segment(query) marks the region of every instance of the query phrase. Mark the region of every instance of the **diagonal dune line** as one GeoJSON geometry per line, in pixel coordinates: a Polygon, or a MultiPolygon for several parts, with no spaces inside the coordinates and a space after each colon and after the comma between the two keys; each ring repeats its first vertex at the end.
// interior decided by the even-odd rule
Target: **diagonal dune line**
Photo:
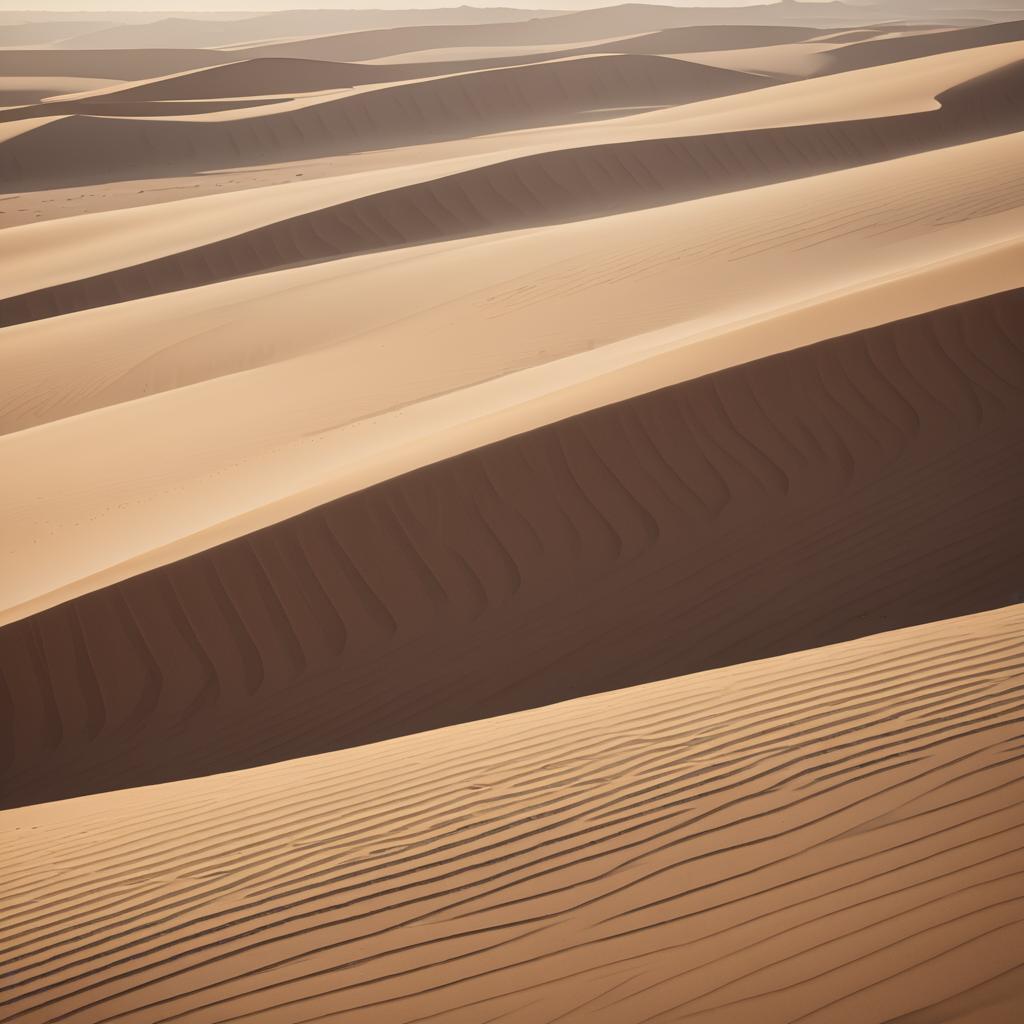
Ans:
{"type": "Polygon", "coordinates": [[[0,932],[8,958],[0,993],[7,1019],[175,1020],[489,1020],[512,1007],[533,1005],[533,1019],[628,1024],[657,1019],[788,1021],[794,1019],[926,1021],[928,1012],[1012,1009],[1024,993],[1019,961],[1024,866],[1021,767],[1024,721],[1024,613],[1014,607],[596,696],[494,719],[238,773],[1,812],[0,890],[15,910],[0,932]]]}
{"type": "MultiPolygon", "coordinates": [[[[685,672],[791,651],[1016,601],[1024,568],[1024,484],[1018,471],[1024,448],[1024,351],[1019,331],[1024,293],[1020,288],[738,365],[549,424],[400,476],[386,459],[382,483],[200,553],[99,589],[0,628],[0,658],[10,707],[3,799],[20,804],[233,769],[429,729],[685,672]],[[80,704],[103,708],[100,732],[74,713],[80,704]]],[[[46,437],[55,425],[13,435],[46,437]]]]}

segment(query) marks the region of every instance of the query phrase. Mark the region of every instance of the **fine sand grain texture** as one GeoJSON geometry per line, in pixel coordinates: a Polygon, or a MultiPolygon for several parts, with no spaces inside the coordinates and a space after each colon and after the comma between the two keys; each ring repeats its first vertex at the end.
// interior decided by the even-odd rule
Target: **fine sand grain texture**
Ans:
{"type": "Polygon", "coordinates": [[[3,627],[0,644],[9,707],[5,803],[24,803],[240,767],[437,727],[675,674],[817,645],[1011,602],[1024,579],[1024,477],[1018,472],[1024,455],[1024,290],[1017,290],[756,361],[553,424],[384,483],[285,522],[3,627]]]}
{"type": "Polygon", "coordinates": [[[703,0],[565,10],[468,6],[372,9],[0,11],[0,1024],[1023,1024],[1024,990],[1024,13],[996,0],[703,0]]]}
{"type": "Polygon", "coordinates": [[[634,1024],[652,1021],[860,1024],[951,1020],[1011,1024],[1024,999],[1024,779],[1024,609],[1017,607],[574,701],[519,714],[246,772],[2,812],[5,971],[3,1019],[14,1021],[364,1022],[399,1024],[415,1021],[634,1024]]]}
{"type": "Polygon", "coordinates": [[[0,475],[11,484],[0,499],[4,559],[16,570],[0,581],[0,621],[16,618],[441,458],[580,412],[750,359],[1024,284],[1021,253],[1024,133],[859,168],[632,213],[359,256],[234,280],[10,327],[2,349],[6,435],[0,437],[0,475]]]}

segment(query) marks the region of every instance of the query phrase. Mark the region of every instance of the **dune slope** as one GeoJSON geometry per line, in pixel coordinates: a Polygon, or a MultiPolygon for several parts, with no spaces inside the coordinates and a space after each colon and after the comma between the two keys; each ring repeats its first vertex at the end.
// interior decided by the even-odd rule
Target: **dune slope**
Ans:
{"type": "Polygon", "coordinates": [[[825,53],[825,74],[885,64],[895,64],[903,61],[941,53],[960,51],[1006,42],[1024,40],[1024,20],[927,33],[902,35],[892,38],[867,39],[825,53]]]}
{"type": "Polygon", "coordinates": [[[58,285],[0,299],[0,327],[324,259],[645,208],[834,171],[1024,129],[1024,60],[954,86],[938,96],[939,109],[920,113],[817,124],[693,135],[545,151],[439,177],[308,212],[202,246],[58,285]]]}
{"type": "Polygon", "coordinates": [[[1024,537],[1016,525],[1024,515],[1024,342],[1017,328],[1024,313],[1024,291],[1016,290],[764,359],[571,418],[388,481],[276,525],[10,624],[0,631],[6,697],[4,803],[19,804],[235,768],[395,736],[676,674],[790,651],[1018,600],[1024,569],[1024,537]]]}
{"type": "Polygon", "coordinates": [[[573,120],[621,109],[676,104],[757,88],[770,82],[752,75],[697,65],[664,57],[630,54],[605,55],[487,71],[398,85],[342,97],[295,104],[267,114],[212,119],[123,119],[73,115],[61,118],[0,144],[0,174],[18,187],[37,189],[47,184],[118,180],[153,174],[184,173],[408,144],[573,120]],[[70,164],[58,158],[64,147],[75,147],[76,160],[70,164]]]}
{"type": "Polygon", "coordinates": [[[405,1024],[413,1021],[620,1024],[686,1020],[706,1024],[920,1024],[937,1021],[1010,1024],[1024,999],[1024,778],[1024,610],[1017,607],[579,700],[503,718],[236,774],[4,812],[0,824],[6,854],[0,884],[12,910],[0,927],[7,962],[2,995],[9,1020],[251,1022],[285,1024],[321,1020],[405,1024]]]}

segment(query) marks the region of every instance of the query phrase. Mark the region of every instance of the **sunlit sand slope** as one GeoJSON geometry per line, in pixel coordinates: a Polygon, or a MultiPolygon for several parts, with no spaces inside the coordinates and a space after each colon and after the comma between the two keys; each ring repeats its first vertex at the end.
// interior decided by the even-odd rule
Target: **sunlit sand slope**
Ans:
{"type": "Polygon", "coordinates": [[[763,359],[569,419],[397,478],[276,525],[4,627],[0,641],[8,715],[3,720],[5,802],[24,803],[229,769],[437,727],[675,674],[796,650],[1019,600],[1024,572],[1024,337],[1024,291],[1014,291],[763,359]]]}
{"type": "MultiPolygon", "coordinates": [[[[552,150],[497,162],[394,189],[384,189],[346,203],[324,207],[206,245],[61,285],[0,299],[0,327],[313,261],[637,209],[824,173],[1024,129],[1024,62],[1014,62],[938,94],[938,110],[902,115],[753,130],[722,132],[552,150]]],[[[736,83],[721,83],[723,91],[741,89],[736,83]]]]}
{"type": "Polygon", "coordinates": [[[9,912],[3,922],[5,1020],[91,1024],[106,1021],[403,1024],[415,1021],[616,1024],[685,1020],[706,1024],[926,1024],[1013,1024],[1024,1001],[1024,609],[1013,608],[598,696],[489,721],[242,773],[5,812],[0,818],[5,854],[0,879],[9,912]]]}

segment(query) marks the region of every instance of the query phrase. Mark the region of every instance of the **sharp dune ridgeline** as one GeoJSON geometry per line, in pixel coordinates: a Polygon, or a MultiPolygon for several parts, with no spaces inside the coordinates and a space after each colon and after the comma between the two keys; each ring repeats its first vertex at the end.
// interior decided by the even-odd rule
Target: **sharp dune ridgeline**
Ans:
{"type": "MultiPolygon", "coordinates": [[[[819,174],[1024,129],[1024,46],[991,56],[1007,63],[939,93],[937,110],[836,122],[722,132],[545,150],[361,197],[343,205],[322,208],[199,247],[96,276],[0,300],[0,324],[6,325],[314,261],[591,216],[659,205],[819,174]]],[[[732,94],[760,87],[750,76],[694,65],[692,78],[676,60],[682,74],[677,83],[694,102],[715,93],[732,94]]],[[[653,95],[642,63],[635,96],[653,95]]],[[[770,91],[750,102],[769,105],[775,100],[770,91]]],[[[589,61],[580,68],[601,75],[604,69],[589,61]]],[[[634,66],[613,69],[629,76],[634,66]]]]}
{"type": "Polygon", "coordinates": [[[500,8],[0,12],[0,1024],[564,1024],[1019,1024],[1024,1008],[1024,19],[981,0],[777,0],[737,7],[614,4],[594,9],[500,8]]]}
{"type": "Polygon", "coordinates": [[[1007,603],[1024,571],[1024,478],[1024,345],[1013,327],[1024,319],[1024,289],[751,363],[554,424],[377,486],[273,527],[4,627],[0,640],[9,704],[9,799],[25,803],[242,767],[507,712],[584,693],[788,651],[1007,603]],[[943,505],[944,488],[971,496],[943,505]]]}

